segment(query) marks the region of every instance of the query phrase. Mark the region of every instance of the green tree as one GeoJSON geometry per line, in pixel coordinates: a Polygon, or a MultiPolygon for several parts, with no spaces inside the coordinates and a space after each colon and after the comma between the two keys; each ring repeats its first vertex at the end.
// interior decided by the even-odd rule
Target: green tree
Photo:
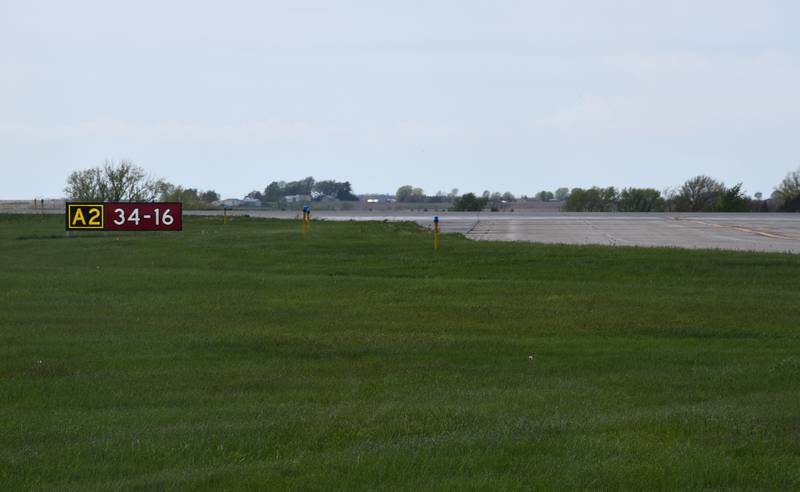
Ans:
{"type": "Polygon", "coordinates": [[[286,184],[284,181],[272,181],[265,189],[263,195],[263,201],[272,202],[277,202],[283,199],[286,194],[284,191],[286,184]]]}
{"type": "Polygon", "coordinates": [[[554,198],[559,201],[563,201],[566,200],[569,195],[569,189],[564,187],[560,188],[558,188],[554,193],[554,198]]]}
{"type": "Polygon", "coordinates": [[[742,183],[740,183],[730,188],[724,189],[720,196],[716,207],[716,211],[723,212],[747,212],[750,208],[750,199],[746,197],[742,189],[742,183]]]}
{"type": "Polygon", "coordinates": [[[181,202],[184,209],[207,209],[215,201],[219,199],[219,195],[212,190],[206,191],[199,191],[195,188],[184,188],[181,186],[175,186],[171,184],[167,184],[163,189],[159,200],[167,202],[181,202]]]}
{"type": "Polygon", "coordinates": [[[625,188],[620,192],[617,204],[617,210],[623,212],[644,212],[661,211],[665,210],[665,201],[662,197],[660,191],[650,188],[625,188]]]}
{"type": "Polygon", "coordinates": [[[342,187],[343,183],[338,182],[334,180],[323,180],[315,183],[314,187],[314,191],[323,195],[328,196],[335,197],[338,193],[342,187]]]}
{"type": "Polygon", "coordinates": [[[688,180],[683,184],[675,197],[673,198],[672,209],[676,211],[691,212],[711,212],[717,207],[720,197],[725,190],[724,184],[706,175],[698,175],[688,180]]]}
{"type": "Polygon", "coordinates": [[[481,211],[488,205],[488,198],[484,197],[478,197],[473,193],[465,193],[465,194],[455,199],[453,203],[452,210],[457,211],[481,211]]]}
{"type": "Polygon", "coordinates": [[[552,192],[543,190],[543,191],[538,192],[535,196],[537,199],[544,202],[552,200],[554,198],[554,194],[552,192]]]}
{"type": "Polygon", "coordinates": [[[411,185],[403,185],[397,189],[395,196],[398,202],[404,202],[408,201],[412,194],[414,189],[411,185]]]}
{"type": "Polygon", "coordinates": [[[64,191],[69,199],[84,201],[104,201],[105,197],[102,194],[101,182],[103,177],[101,168],[97,167],[84,170],[75,171],[68,176],[67,181],[67,185],[64,191]]]}
{"type": "Polygon", "coordinates": [[[301,180],[285,183],[282,190],[283,196],[288,195],[311,195],[314,187],[315,181],[313,177],[307,177],[301,180]]]}
{"type": "MultiPolygon", "coordinates": [[[[221,197],[216,191],[212,190],[207,190],[200,193],[200,199],[204,202],[210,204],[214,202],[219,201],[221,197]]],[[[261,200],[261,197],[254,197],[261,200]]]]}
{"type": "Polygon", "coordinates": [[[359,201],[358,197],[352,193],[352,189],[350,181],[344,181],[341,185],[337,192],[336,198],[342,201],[359,201]]]}
{"type": "Polygon", "coordinates": [[[778,202],[779,210],[789,212],[800,212],[800,168],[797,170],[789,173],[776,188],[774,196],[778,202]]]}
{"type": "Polygon", "coordinates": [[[343,201],[356,201],[359,199],[354,195],[352,193],[352,188],[349,181],[339,182],[335,180],[323,180],[315,183],[313,189],[318,195],[333,197],[343,201]]]}
{"type": "Polygon", "coordinates": [[[396,193],[396,198],[398,202],[423,202],[426,198],[423,189],[409,185],[406,185],[399,187],[396,193]]]}
{"type": "Polygon", "coordinates": [[[142,167],[134,165],[131,161],[123,160],[118,164],[108,160],[101,166],[84,170],[75,171],[68,176],[65,192],[69,199],[84,201],[152,201],[157,198],[163,185],[162,181],[151,179],[142,167]]]}
{"type": "MultiPolygon", "coordinates": [[[[260,201],[263,200],[263,195],[260,191],[254,190],[245,195],[245,198],[255,199],[260,201]]],[[[209,203],[218,200],[218,198],[214,198],[216,199],[209,200],[209,203]]],[[[209,193],[213,193],[215,192],[211,192],[209,193]]]]}
{"type": "Polygon", "coordinates": [[[563,208],[566,211],[579,212],[606,212],[616,210],[617,204],[619,197],[617,190],[613,187],[601,188],[597,187],[593,187],[589,189],[574,188],[567,199],[564,203],[563,208]]]}

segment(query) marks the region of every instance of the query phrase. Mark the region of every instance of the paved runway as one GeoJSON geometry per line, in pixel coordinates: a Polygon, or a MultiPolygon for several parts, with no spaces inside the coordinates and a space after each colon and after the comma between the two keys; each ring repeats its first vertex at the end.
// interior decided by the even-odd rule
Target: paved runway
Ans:
{"type": "Polygon", "coordinates": [[[551,243],[619,245],[624,246],[658,246],[800,253],[800,216],[781,216],[709,214],[696,215],[630,214],[590,214],[566,215],[555,217],[527,217],[523,219],[497,220],[481,220],[466,236],[481,240],[515,240],[551,243]]]}
{"type": "MultiPolygon", "coordinates": [[[[664,246],[671,247],[800,253],[800,214],[739,214],[591,213],[563,213],[555,212],[533,213],[520,212],[510,213],[493,213],[439,212],[441,230],[446,233],[463,233],[469,238],[477,240],[523,241],[549,243],[617,245],[624,246],[664,246]]],[[[319,220],[342,220],[413,221],[429,227],[435,212],[341,212],[314,212],[313,217],[319,220]]],[[[258,217],[299,218],[298,212],[238,211],[236,213],[258,217]]],[[[197,212],[187,211],[186,214],[207,214],[216,212],[197,212]]]]}

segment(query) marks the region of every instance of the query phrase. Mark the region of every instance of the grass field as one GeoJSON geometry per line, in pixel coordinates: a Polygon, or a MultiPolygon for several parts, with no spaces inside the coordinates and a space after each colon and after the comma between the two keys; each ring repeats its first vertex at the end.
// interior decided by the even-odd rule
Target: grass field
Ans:
{"type": "Polygon", "coordinates": [[[224,227],[219,219],[188,217],[180,234],[65,237],[62,217],[0,215],[0,482],[2,490],[183,489],[372,489],[691,488],[800,489],[800,256],[722,252],[471,242],[459,236],[444,236],[440,256],[433,255],[431,234],[410,224],[315,222],[305,239],[297,222],[238,219],[224,227]]]}

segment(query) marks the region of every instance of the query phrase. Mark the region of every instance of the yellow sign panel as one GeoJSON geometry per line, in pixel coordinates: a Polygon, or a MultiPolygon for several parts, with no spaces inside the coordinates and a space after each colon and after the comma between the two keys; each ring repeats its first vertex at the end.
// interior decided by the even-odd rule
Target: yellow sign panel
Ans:
{"type": "Polygon", "coordinates": [[[104,227],[104,204],[77,204],[67,203],[67,230],[85,230],[90,229],[102,230],[104,227]]]}

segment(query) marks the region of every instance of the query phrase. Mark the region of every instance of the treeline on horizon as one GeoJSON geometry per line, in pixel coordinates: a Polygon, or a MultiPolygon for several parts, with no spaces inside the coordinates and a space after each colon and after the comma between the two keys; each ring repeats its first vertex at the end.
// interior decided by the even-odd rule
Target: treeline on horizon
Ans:
{"type": "MultiPolygon", "coordinates": [[[[413,204],[449,204],[449,209],[454,211],[511,210],[510,203],[531,201],[559,202],[563,211],[582,212],[800,212],[800,168],[788,174],[766,199],[760,192],[748,197],[742,189],[742,182],[730,187],[707,175],[699,175],[689,179],[678,188],[661,191],[654,188],[617,187],[561,188],[554,191],[541,191],[530,197],[523,195],[517,197],[510,193],[484,191],[480,196],[470,192],[461,195],[456,187],[449,192],[440,191],[433,195],[426,195],[422,188],[406,185],[399,187],[394,195],[382,194],[365,194],[361,197],[379,197],[385,201],[413,204]]],[[[65,191],[68,199],[86,201],[180,201],[187,208],[205,208],[221,205],[221,196],[213,190],[202,190],[175,185],[164,180],[153,180],[145,170],[129,161],[123,160],[118,165],[108,160],[101,166],[73,172],[68,176],[65,191]]],[[[288,202],[335,201],[348,202],[359,201],[349,181],[323,180],[318,181],[311,176],[295,181],[272,181],[261,191],[255,189],[243,197],[259,205],[271,204],[281,205],[288,202]]]]}
{"type": "Polygon", "coordinates": [[[663,212],[667,211],[682,212],[800,212],[800,168],[796,172],[789,173],[768,198],[764,198],[763,193],[757,193],[752,197],[745,194],[741,183],[728,187],[724,183],[706,175],[699,175],[689,179],[677,189],[669,189],[661,192],[653,188],[624,188],[620,191],[614,187],[594,187],[587,189],[576,188],[572,190],[562,206],[562,210],[578,212],[663,212]]]}

